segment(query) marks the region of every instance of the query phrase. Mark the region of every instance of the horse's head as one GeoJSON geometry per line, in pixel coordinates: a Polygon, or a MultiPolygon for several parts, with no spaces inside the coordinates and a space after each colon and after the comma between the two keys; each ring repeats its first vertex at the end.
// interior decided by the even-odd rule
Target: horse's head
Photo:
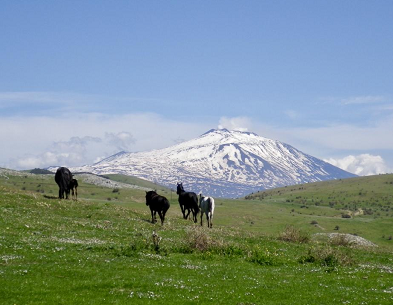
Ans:
{"type": "Polygon", "coordinates": [[[145,195],[146,201],[146,205],[149,205],[151,199],[155,194],[156,196],[156,192],[154,191],[146,191],[146,197],[145,195]]]}
{"type": "Polygon", "coordinates": [[[185,191],[184,190],[182,183],[177,183],[177,194],[180,194],[185,191]]]}

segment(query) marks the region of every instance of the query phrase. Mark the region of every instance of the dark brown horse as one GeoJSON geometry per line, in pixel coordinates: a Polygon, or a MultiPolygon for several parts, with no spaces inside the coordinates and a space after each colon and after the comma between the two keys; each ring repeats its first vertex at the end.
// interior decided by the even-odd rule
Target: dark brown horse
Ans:
{"type": "Polygon", "coordinates": [[[70,186],[72,179],[72,175],[69,169],[65,167],[59,167],[56,172],[55,176],[55,180],[59,187],[59,199],[64,199],[64,198],[68,199],[70,192],[70,186]]]}
{"type": "Polygon", "coordinates": [[[165,215],[170,206],[170,204],[166,197],[159,195],[154,191],[150,191],[146,192],[146,205],[150,207],[152,220],[152,224],[156,222],[156,213],[158,212],[159,215],[161,220],[161,224],[163,225],[165,217],[165,215]]]}
{"type": "Polygon", "coordinates": [[[198,200],[196,193],[192,192],[185,192],[182,183],[178,183],[177,186],[177,193],[179,196],[179,200],[178,198],[179,203],[183,216],[184,219],[187,219],[190,213],[191,211],[192,213],[194,222],[196,223],[197,221],[197,215],[199,211],[198,200]],[[186,215],[186,209],[188,213],[186,215]]]}

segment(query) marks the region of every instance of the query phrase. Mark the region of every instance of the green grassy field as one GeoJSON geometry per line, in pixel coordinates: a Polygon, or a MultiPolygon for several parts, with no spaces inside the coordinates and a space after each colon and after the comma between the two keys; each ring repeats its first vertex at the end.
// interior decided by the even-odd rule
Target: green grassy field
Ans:
{"type": "MultiPolygon", "coordinates": [[[[360,215],[342,219],[342,214],[352,210],[344,206],[353,203],[348,194],[359,194],[360,190],[348,185],[343,190],[311,185],[291,187],[265,192],[262,198],[235,200],[217,199],[213,230],[182,219],[176,194],[158,186],[157,191],[170,199],[171,205],[164,226],[150,223],[150,213],[144,202],[144,190],[128,189],[111,189],[80,182],[78,201],[56,199],[58,189],[51,175],[16,175],[2,174],[0,180],[0,304],[393,304],[393,241],[389,239],[393,229],[391,211],[378,215],[382,208],[386,210],[391,196],[389,180],[374,181],[373,203],[367,203],[367,207],[373,209],[373,214],[360,215]],[[352,247],[341,240],[336,243],[312,240],[312,233],[352,233],[367,238],[379,247],[352,247]],[[333,193],[338,193],[335,199],[338,203],[331,207],[328,202],[333,193]],[[314,187],[313,191],[304,189],[309,186],[314,187]],[[317,198],[323,202],[315,204],[317,198]]],[[[117,181],[128,182],[122,177],[115,177],[117,181]]],[[[362,189],[366,192],[366,186],[360,181],[362,189]]]]}

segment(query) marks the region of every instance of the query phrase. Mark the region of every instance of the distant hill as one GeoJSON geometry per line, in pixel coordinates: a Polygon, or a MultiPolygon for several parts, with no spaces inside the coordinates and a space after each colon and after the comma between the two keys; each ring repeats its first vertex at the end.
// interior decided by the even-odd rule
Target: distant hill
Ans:
{"type": "Polygon", "coordinates": [[[46,169],[34,168],[36,169],[28,170],[27,172],[34,174],[49,174],[53,175],[53,172],[46,169]]]}
{"type": "Polygon", "coordinates": [[[110,174],[106,175],[101,175],[101,177],[115,181],[127,184],[134,185],[150,189],[170,191],[169,189],[164,186],[156,184],[152,182],[142,179],[135,177],[125,175],[117,174],[110,174]]]}
{"type": "Polygon", "coordinates": [[[174,189],[177,182],[183,182],[186,191],[201,192],[208,195],[229,198],[241,197],[255,191],[289,185],[320,181],[354,177],[356,176],[319,159],[306,154],[287,144],[277,141],[268,139],[249,132],[231,131],[224,129],[213,129],[195,139],[188,141],[163,149],[147,152],[133,153],[121,152],[92,165],[88,165],[72,169],[72,171],[83,171],[102,175],[111,174],[122,174],[142,178],[174,189]]]}
{"type": "Polygon", "coordinates": [[[261,191],[247,195],[245,198],[249,200],[259,200],[265,202],[284,202],[299,205],[305,208],[312,206],[324,206],[340,210],[347,210],[350,215],[356,213],[362,213],[366,215],[372,215],[376,217],[393,217],[393,174],[379,175],[353,178],[296,185],[261,191]]]}

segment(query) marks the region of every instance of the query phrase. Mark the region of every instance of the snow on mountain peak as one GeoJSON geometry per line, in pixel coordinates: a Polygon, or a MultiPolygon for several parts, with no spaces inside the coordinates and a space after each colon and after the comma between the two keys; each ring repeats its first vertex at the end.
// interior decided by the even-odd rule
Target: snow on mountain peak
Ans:
{"type": "Polygon", "coordinates": [[[173,188],[177,182],[182,181],[186,189],[212,196],[229,197],[240,197],[255,191],[270,188],[301,183],[351,177],[355,176],[321,160],[305,154],[293,147],[281,142],[261,137],[254,133],[224,129],[212,129],[196,138],[167,148],[147,152],[131,153],[121,152],[90,166],[74,169],[92,172],[98,174],[118,173],[140,177],[173,188]]]}

